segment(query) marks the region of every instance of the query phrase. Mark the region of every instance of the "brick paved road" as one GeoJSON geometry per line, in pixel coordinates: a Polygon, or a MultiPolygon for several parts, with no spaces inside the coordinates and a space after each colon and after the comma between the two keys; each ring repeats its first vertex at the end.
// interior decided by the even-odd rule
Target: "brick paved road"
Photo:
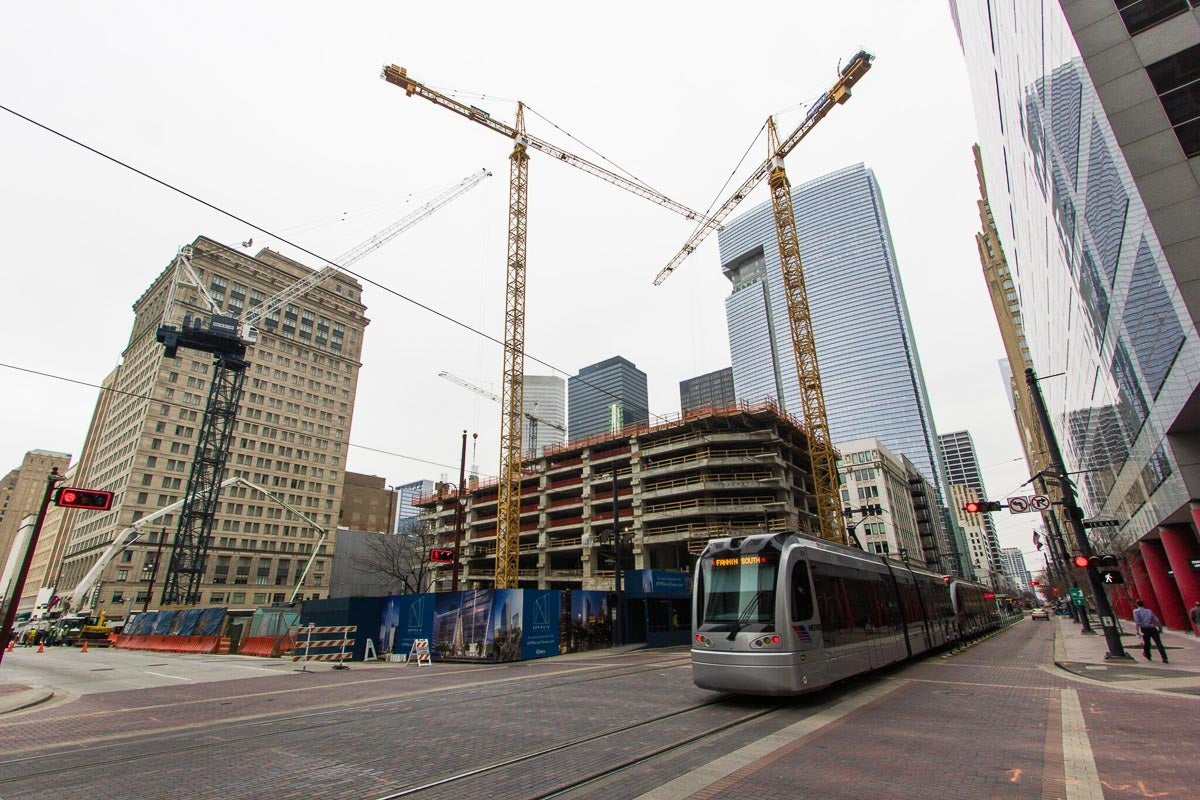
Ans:
{"type": "Polygon", "coordinates": [[[0,717],[0,798],[36,800],[76,796],[84,774],[89,796],[112,798],[377,798],[602,732],[629,729],[457,783],[428,787],[414,797],[533,797],[550,788],[755,714],[758,719],[670,751],[574,791],[579,800],[781,797],[842,798],[1189,798],[1200,779],[1193,751],[1199,729],[1196,697],[1085,681],[1053,666],[1052,626],[1021,624],[952,657],[934,656],[830,691],[784,703],[724,698],[693,687],[683,650],[646,651],[500,665],[384,666],[92,695],[58,706],[0,717]],[[1139,755],[1129,746],[1132,740],[1146,743],[1139,755]]]}

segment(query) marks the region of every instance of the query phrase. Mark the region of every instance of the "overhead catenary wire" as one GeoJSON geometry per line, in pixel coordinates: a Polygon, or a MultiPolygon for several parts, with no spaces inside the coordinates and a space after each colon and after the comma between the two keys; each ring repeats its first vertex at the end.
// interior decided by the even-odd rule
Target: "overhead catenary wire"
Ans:
{"type": "MultiPolygon", "coordinates": [[[[181,195],[217,213],[232,219],[318,260],[336,267],[345,273],[415,306],[432,315],[498,345],[502,348],[506,345],[502,340],[429,305],[353,270],[341,266],[334,260],[321,255],[286,238],[273,231],[171,183],[89,145],[71,136],[23,114],[0,103],[0,109],[44,131],[73,144],[134,173],[164,188],[181,195]]],[[[566,370],[522,350],[526,358],[560,374],[569,375],[566,370]]],[[[621,399],[617,394],[577,376],[579,382],[615,400],[621,399]]],[[[648,415],[659,421],[667,421],[666,417],[648,411],[648,415]]]]}

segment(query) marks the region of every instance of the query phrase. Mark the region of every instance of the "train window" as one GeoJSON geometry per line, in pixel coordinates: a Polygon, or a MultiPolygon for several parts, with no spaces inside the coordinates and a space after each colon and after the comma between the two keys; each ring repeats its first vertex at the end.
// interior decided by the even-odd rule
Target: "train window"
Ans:
{"type": "Polygon", "coordinates": [[[733,554],[702,559],[700,567],[703,591],[700,624],[719,630],[744,630],[765,631],[774,629],[775,584],[778,571],[779,551],[765,550],[759,553],[741,555],[733,554]]]}
{"type": "Polygon", "coordinates": [[[813,617],[814,608],[810,583],[808,565],[806,561],[800,560],[793,565],[791,577],[791,616],[793,621],[798,622],[809,620],[813,617]]]}

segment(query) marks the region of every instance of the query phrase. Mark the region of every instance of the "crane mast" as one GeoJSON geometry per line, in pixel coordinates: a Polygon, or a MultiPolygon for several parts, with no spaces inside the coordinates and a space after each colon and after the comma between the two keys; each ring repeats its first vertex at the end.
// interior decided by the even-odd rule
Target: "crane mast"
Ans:
{"type": "Polygon", "coordinates": [[[501,394],[500,459],[495,574],[495,588],[517,588],[519,578],[519,531],[520,527],[524,353],[527,213],[528,183],[528,158],[524,127],[524,106],[518,102],[516,143],[510,158],[510,198],[509,202],[504,351],[504,364],[501,394]]]}
{"type": "MultiPolygon", "coordinates": [[[[817,509],[819,536],[823,539],[847,543],[842,515],[835,452],[831,438],[823,394],[812,322],[800,253],[790,186],[782,158],[777,158],[768,179],[793,350],[807,436],[817,509]]],[[[768,141],[770,149],[778,151],[776,128],[773,119],[768,121],[768,141]]]]}
{"type": "Polygon", "coordinates": [[[532,148],[678,213],[689,219],[703,219],[703,215],[642,184],[621,176],[526,133],[524,119],[524,104],[518,102],[515,126],[493,119],[486,111],[462,103],[408,77],[406,69],[394,65],[384,67],[381,78],[405,90],[407,96],[419,96],[513,140],[515,144],[510,157],[510,193],[509,197],[504,354],[501,395],[500,457],[496,543],[495,588],[517,588],[519,576],[519,554],[524,355],[528,173],[528,150],[532,148]]]}

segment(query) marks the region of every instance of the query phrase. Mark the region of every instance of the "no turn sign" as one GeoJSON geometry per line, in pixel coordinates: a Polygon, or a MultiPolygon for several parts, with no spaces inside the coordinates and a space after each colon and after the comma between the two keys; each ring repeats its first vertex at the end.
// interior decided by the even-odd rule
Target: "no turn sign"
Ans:
{"type": "Polygon", "coordinates": [[[1026,497],[1012,497],[1008,499],[1008,508],[1011,513],[1026,513],[1030,511],[1030,498],[1026,497]]]}

